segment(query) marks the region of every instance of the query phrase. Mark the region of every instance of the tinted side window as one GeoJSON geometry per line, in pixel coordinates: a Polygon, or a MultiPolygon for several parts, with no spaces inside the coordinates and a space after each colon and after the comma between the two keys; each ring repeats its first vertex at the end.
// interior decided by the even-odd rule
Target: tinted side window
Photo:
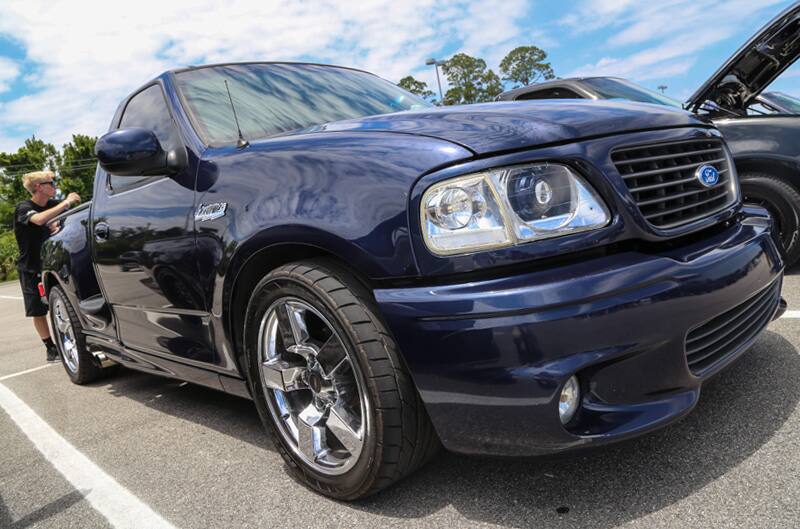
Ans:
{"type": "Polygon", "coordinates": [[[517,100],[548,99],[583,99],[585,98],[571,90],[564,88],[552,88],[527,93],[520,95],[517,100]]]}
{"type": "MultiPolygon", "coordinates": [[[[140,127],[153,131],[160,142],[165,151],[176,149],[180,146],[180,139],[170,114],[161,89],[159,85],[152,85],[134,96],[127,105],[124,111],[119,128],[140,127]]],[[[112,189],[117,192],[154,177],[120,177],[109,175],[109,182],[112,189]]]]}

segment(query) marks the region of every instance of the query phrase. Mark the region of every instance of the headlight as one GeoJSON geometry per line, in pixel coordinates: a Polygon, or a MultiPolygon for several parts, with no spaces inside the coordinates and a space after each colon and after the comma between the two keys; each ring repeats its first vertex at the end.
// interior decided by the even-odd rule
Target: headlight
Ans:
{"type": "Polygon", "coordinates": [[[500,203],[492,185],[484,174],[457,178],[433,186],[423,195],[422,216],[427,244],[433,252],[444,255],[482,249],[496,248],[509,245],[512,240],[502,213],[500,203]]]}
{"type": "Polygon", "coordinates": [[[424,237],[428,247],[434,254],[447,255],[486,250],[603,227],[610,221],[610,215],[604,203],[590,185],[568,167],[560,164],[541,163],[498,169],[448,180],[431,186],[423,195],[421,205],[421,218],[424,237]]]}

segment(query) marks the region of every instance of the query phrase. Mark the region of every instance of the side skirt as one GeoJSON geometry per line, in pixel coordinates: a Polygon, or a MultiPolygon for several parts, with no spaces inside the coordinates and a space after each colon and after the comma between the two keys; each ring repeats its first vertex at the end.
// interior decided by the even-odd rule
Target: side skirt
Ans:
{"type": "Polygon", "coordinates": [[[87,346],[91,352],[102,351],[112,360],[128,368],[154,375],[181,380],[207,387],[243,398],[251,399],[250,393],[245,380],[220,374],[213,371],[188,365],[144,352],[127,348],[115,341],[89,333],[85,333],[87,346]]]}

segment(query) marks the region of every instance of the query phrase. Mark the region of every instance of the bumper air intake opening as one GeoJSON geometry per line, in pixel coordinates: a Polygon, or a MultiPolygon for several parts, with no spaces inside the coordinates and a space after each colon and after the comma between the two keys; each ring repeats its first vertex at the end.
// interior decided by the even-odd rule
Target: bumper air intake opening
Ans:
{"type": "Polygon", "coordinates": [[[757,335],[771,320],[779,301],[780,280],[768,287],[739,305],[707,322],[689,331],[686,338],[685,349],[688,366],[695,376],[701,376],[713,365],[726,356],[735,352],[757,335]]]}

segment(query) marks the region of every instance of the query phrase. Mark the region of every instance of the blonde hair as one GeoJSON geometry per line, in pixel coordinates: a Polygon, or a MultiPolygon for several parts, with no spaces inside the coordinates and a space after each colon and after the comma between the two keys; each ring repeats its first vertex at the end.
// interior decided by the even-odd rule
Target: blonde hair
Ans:
{"type": "Polygon", "coordinates": [[[37,171],[24,174],[22,178],[24,188],[32,195],[34,194],[36,185],[43,182],[52,181],[55,177],[54,172],[47,170],[43,171],[37,171]]]}

